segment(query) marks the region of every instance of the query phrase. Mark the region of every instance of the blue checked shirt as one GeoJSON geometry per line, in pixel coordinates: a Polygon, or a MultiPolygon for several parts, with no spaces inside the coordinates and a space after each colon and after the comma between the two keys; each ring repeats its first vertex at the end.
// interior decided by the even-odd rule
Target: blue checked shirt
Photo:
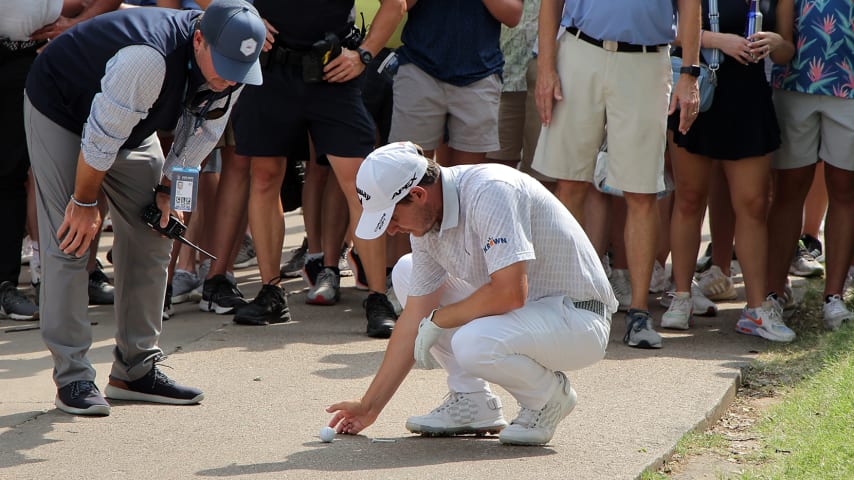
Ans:
{"type": "MultiPolygon", "coordinates": [[[[100,171],[107,171],[115,160],[117,152],[129,137],[135,126],[145,118],[160,94],[166,70],[164,57],[153,48],[145,45],[133,45],[121,49],[107,64],[101,83],[101,91],[94,97],[89,116],[83,130],[81,150],[87,164],[100,171]]],[[[226,126],[230,112],[217,119],[202,122],[199,130],[195,129],[196,117],[183,109],[176,128],[174,142],[164,165],[164,174],[171,179],[173,166],[198,167],[215,146],[226,126]]],[[[231,103],[232,107],[241,93],[242,86],[232,94],[231,103]]],[[[214,101],[213,108],[224,106],[226,102],[225,98],[214,101]]],[[[204,83],[199,90],[209,88],[204,83]]]]}

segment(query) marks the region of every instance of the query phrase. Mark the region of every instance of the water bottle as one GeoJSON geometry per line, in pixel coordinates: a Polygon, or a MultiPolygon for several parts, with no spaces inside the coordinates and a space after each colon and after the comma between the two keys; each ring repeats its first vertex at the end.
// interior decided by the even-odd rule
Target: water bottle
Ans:
{"type": "Polygon", "coordinates": [[[750,37],[758,32],[762,31],[763,15],[759,6],[759,0],[751,0],[750,8],[747,17],[747,22],[745,34],[746,39],[750,37]]]}

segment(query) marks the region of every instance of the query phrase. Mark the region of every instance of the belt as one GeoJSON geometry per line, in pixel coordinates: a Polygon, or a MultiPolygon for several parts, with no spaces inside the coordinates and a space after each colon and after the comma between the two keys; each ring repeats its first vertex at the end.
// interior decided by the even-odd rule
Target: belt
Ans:
{"type": "Polygon", "coordinates": [[[280,65],[302,65],[302,58],[306,55],[311,53],[307,51],[301,51],[274,46],[269,52],[261,53],[269,56],[269,63],[280,65]]]}
{"type": "Polygon", "coordinates": [[[610,318],[610,316],[606,311],[605,305],[601,301],[595,300],[586,300],[584,301],[573,301],[575,308],[586,310],[601,316],[610,318]]]}
{"type": "Polygon", "coordinates": [[[575,27],[567,27],[566,31],[577,38],[591,44],[612,52],[645,53],[656,52],[668,46],[665,44],[645,46],[610,40],[602,40],[596,39],[586,34],[575,27]]]}

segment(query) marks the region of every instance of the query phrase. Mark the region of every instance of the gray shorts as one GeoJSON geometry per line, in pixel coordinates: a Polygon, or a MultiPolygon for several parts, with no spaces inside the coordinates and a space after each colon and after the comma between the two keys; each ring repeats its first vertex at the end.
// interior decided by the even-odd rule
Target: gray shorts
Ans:
{"type": "Polygon", "coordinates": [[[773,96],[777,116],[781,131],[781,146],[774,156],[773,169],[792,169],[814,164],[820,159],[826,163],[838,168],[854,172],[854,100],[824,95],[818,95],[775,89],[773,96]]]}
{"type": "Polygon", "coordinates": [[[427,150],[433,150],[441,144],[447,127],[448,145],[456,150],[475,153],[499,150],[498,127],[498,117],[501,89],[501,82],[498,75],[494,74],[468,85],[460,87],[438,80],[411,63],[401,66],[395,78],[393,88],[394,106],[389,141],[412,141],[427,150]]]}

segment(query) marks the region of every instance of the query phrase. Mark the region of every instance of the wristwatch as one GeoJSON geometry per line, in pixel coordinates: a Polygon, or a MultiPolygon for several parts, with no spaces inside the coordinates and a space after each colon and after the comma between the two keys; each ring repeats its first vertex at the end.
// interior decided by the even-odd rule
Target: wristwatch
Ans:
{"type": "Polygon", "coordinates": [[[688,66],[682,66],[679,71],[680,74],[686,74],[695,77],[699,77],[701,73],[701,67],[698,65],[692,65],[688,66]]]}
{"type": "Polygon", "coordinates": [[[156,193],[163,193],[169,195],[171,194],[171,190],[170,186],[168,186],[161,184],[157,184],[154,189],[156,193]]]}
{"type": "Polygon", "coordinates": [[[374,57],[372,53],[358,46],[357,51],[363,64],[367,66],[371,63],[374,57]]]}

